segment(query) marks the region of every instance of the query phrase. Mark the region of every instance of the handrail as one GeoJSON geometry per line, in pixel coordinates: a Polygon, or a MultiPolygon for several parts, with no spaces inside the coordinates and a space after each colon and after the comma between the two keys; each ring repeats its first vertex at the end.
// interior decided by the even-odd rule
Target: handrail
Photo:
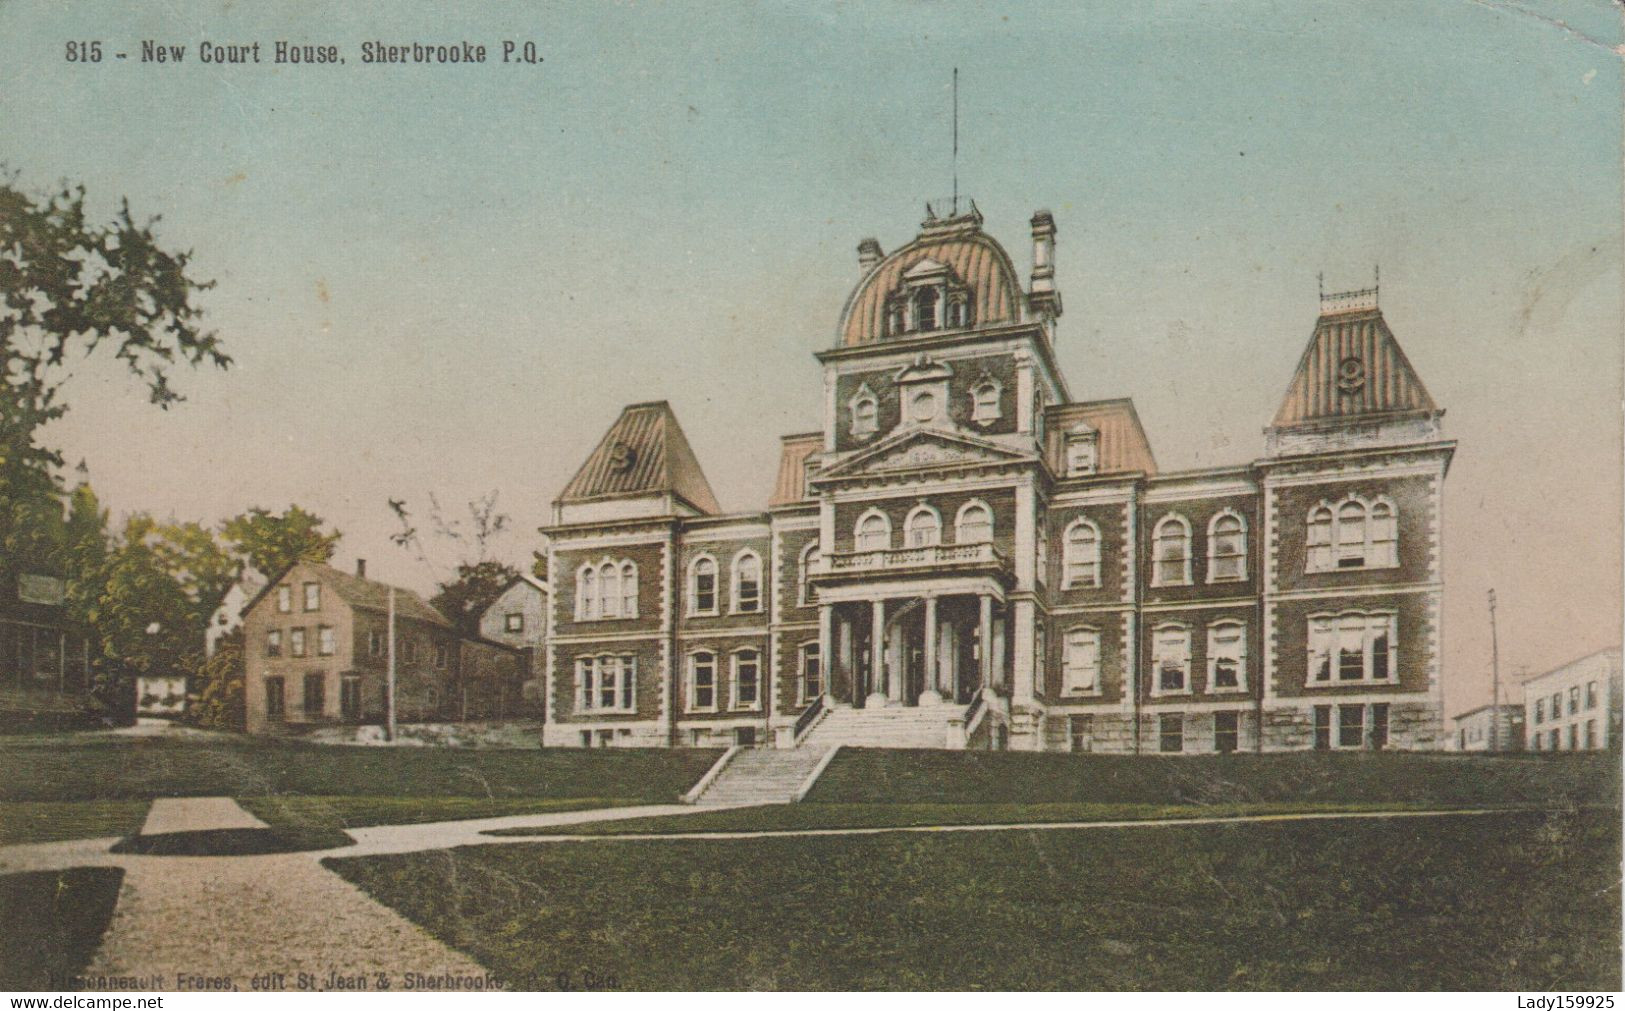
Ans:
{"type": "Polygon", "coordinates": [[[811,772],[802,782],[793,798],[792,802],[800,803],[811,790],[843,745],[837,744],[826,752],[811,772]]]}
{"type": "Polygon", "coordinates": [[[966,709],[963,717],[965,730],[964,731],[967,742],[979,724],[986,716],[988,711],[983,694],[978,692],[966,709]]]}
{"type": "Polygon", "coordinates": [[[682,798],[683,803],[693,805],[704,794],[720,775],[725,768],[740,751],[744,750],[744,746],[735,744],[729,747],[723,754],[690,790],[682,798]]]}
{"type": "Polygon", "coordinates": [[[803,738],[824,711],[824,695],[820,693],[798,718],[793,728],[793,739],[796,744],[800,743],[803,738]]]}

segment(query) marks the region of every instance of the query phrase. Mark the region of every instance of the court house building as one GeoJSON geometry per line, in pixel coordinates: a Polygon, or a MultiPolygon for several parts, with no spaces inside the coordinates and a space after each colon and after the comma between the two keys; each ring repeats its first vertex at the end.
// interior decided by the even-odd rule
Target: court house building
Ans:
{"type": "Polygon", "coordinates": [[[875,746],[1176,753],[1310,749],[1427,749],[1441,746],[1441,493],[1455,443],[1443,439],[1439,410],[1381,314],[1375,289],[1327,295],[1256,459],[1225,467],[1163,473],[1130,399],[1078,399],[1054,359],[1062,299],[1053,279],[1057,226],[1048,211],[1033,215],[1027,282],[972,205],[970,212],[928,217],[915,237],[888,254],[871,238],[858,245],[860,279],[840,310],[830,347],[815,354],[824,371],[820,428],[786,437],[765,512],[724,513],[668,403],[628,405],[555,500],[547,535],[546,745],[560,746],[875,746]]]}

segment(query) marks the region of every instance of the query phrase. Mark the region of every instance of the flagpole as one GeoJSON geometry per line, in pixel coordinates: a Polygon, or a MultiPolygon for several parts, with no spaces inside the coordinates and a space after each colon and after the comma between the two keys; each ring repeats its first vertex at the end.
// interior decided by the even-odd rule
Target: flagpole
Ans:
{"type": "Polygon", "coordinates": [[[388,593],[387,622],[387,638],[386,713],[385,737],[387,741],[394,741],[396,733],[396,610],[395,589],[391,587],[388,593]]]}

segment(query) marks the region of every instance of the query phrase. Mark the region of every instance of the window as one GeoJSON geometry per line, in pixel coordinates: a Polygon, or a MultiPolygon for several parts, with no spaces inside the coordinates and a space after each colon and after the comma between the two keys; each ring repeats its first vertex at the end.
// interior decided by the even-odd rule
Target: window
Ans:
{"type": "Polygon", "coordinates": [[[638,611],[637,601],[638,591],[638,577],[636,565],[629,561],[623,561],[620,567],[621,583],[621,589],[620,618],[636,618],[638,611]]]}
{"type": "Polygon", "coordinates": [[[335,633],[333,626],[318,626],[318,656],[333,656],[336,650],[335,633]]]}
{"type": "Polygon", "coordinates": [[[438,670],[447,670],[449,666],[449,661],[451,649],[449,644],[445,643],[436,643],[435,648],[434,666],[438,670]]]}
{"type": "Polygon", "coordinates": [[[947,328],[961,328],[967,325],[967,300],[962,296],[952,298],[947,307],[947,328]]]}
{"type": "Polygon", "coordinates": [[[1100,640],[1098,631],[1091,628],[1075,628],[1067,631],[1064,641],[1063,672],[1063,682],[1062,691],[1067,694],[1082,694],[1098,692],[1100,687],[1100,640]]]}
{"type": "Polygon", "coordinates": [[[522,633],[524,629],[524,617],[522,613],[507,613],[504,619],[504,630],[508,633],[522,633]]]}
{"type": "Polygon", "coordinates": [[[1567,750],[1577,750],[1578,745],[1577,732],[1577,724],[1571,723],[1566,727],[1566,742],[1567,750]]]}
{"type": "Polygon", "coordinates": [[[293,609],[292,606],[292,587],[284,585],[277,588],[277,610],[281,613],[291,613],[293,609]]]}
{"type": "Polygon", "coordinates": [[[863,438],[874,435],[878,430],[878,399],[874,392],[864,383],[848,402],[851,415],[851,434],[856,437],[863,438]]]}
{"type": "Polygon", "coordinates": [[[913,302],[915,331],[930,331],[938,328],[938,311],[940,296],[935,288],[922,288],[915,294],[913,302]]]}
{"type": "Polygon", "coordinates": [[[1063,548],[1063,588],[1093,588],[1100,586],[1100,537],[1098,529],[1091,520],[1079,518],[1069,525],[1066,530],[1063,548]]]}
{"type": "Polygon", "coordinates": [[[803,643],[800,649],[800,681],[801,701],[805,703],[818,698],[825,693],[820,655],[820,644],[816,641],[803,643]]]}
{"type": "Polygon", "coordinates": [[[1183,751],[1184,744],[1183,735],[1183,714],[1177,713],[1164,713],[1159,717],[1159,751],[1166,753],[1175,753],[1183,751]]]}
{"type": "Polygon", "coordinates": [[[934,546],[940,543],[941,520],[936,511],[929,506],[921,505],[910,512],[905,522],[905,546],[910,547],[919,547],[934,546]]]}
{"type": "Polygon", "coordinates": [[[414,638],[407,636],[403,636],[400,641],[399,648],[403,662],[410,664],[416,663],[418,654],[418,641],[414,638]]]}
{"type": "Polygon", "coordinates": [[[798,606],[807,606],[813,603],[813,597],[810,591],[810,576],[818,568],[821,557],[819,543],[815,541],[808,544],[801,552],[798,585],[798,606]]]}
{"type": "Polygon", "coordinates": [[[281,720],[285,718],[286,708],[285,681],[282,676],[271,676],[264,679],[266,716],[271,720],[281,720]]]}
{"type": "Polygon", "coordinates": [[[1544,697],[1535,700],[1533,720],[1537,724],[1544,721],[1545,703],[1544,697]]]}
{"type": "Polygon", "coordinates": [[[303,610],[308,612],[320,610],[320,584],[315,582],[304,582],[303,587],[303,610]]]}
{"type": "Polygon", "coordinates": [[[341,680],[341,714],[345,720],[359,720],[362,714],[360,677],[355,676],[343,676],[341,680]]]}
{"type": "Polygon", "coordinates": [[[1349,496],[1334,508],[1328,503],[1320,503],[1308,514],[1306,571],[1316,572],[1346,569],[1397,567],[1397,510],[1391,501],[1381,497],[1369,501],[1358,496],[1349,496]]]}
{"type": "Polygon", "coordinates": [[[1343,748],[1358,748],[1364,745],[1364,705],[1340,705],[1338,709],[1338,747],[1343,748]]]}
{"type": "Polygon", "coordinates": [[[1580,689],[1578,685],[1574,685],[1569,688],[1568,693],[1568,705],[1567,712],[1570,716],[1576,714],[1579,710],[1580,689]]]}
{"type": "Polygon", "coordinates": [[[732,709],[759,709],[760,667],[760,653],[754,649],[746,649],[735,652],[732,657],[733,677],[733,686],[732,709]]]}
{"type": "Polygon", "coordinates": [[[589,564],[581,567],[577,574],[576,621],[637,618],[638,612],[638,569],[631,560],[606,560],[596,565],[589,564]]]}
{"type": "Polygon", "coordinates": [[[993,522],[991,510],[986,504],[979,501],[973,501],[963,506],[956,516],[955,542],[961,544],[991,542],[993,535],[993,522]]]}
{"type": "Polygon", "coordinates": [[[1309,684],[1313,686],[1355,682],[1391,682],[1398,676],[1394,644],[1397,620],[1395,614],[1347,612],[1336,616],[1316,615],[1309,618],[1308,650],[1309,654],[1309,684]]]}
{"type": "Polygon", "coordinates": [[[1092,475],[1098,470],[1098,436],[1093,432],[1069,435],[1067,439],[1066,473],[1071,477],[1092,475]]]}
{"type": "Polygon", "coordinates": [[[282,652],[282,634],[280,630],[268,630],[266,637],[265,655],[268,657],[280,657],[282,652]]]}
{"type": "Polygon", "coordinates": [[[302,627],[290,629],[290,652],[292,657],[306,657],[306,630],[302,627]]]}
{"type": "Polygon", "coordinates": [[[1239,622],[1221,621],[1211,626],[1208,631],[1208,687],[1210,691],[1240,691],[1246,688],[1246,649],[1245,626],[1239,622]]]}
{"type": "Polygon", "coordinates": [[[701,651],[690,654],[689,662],[689,709],[697,711],[716,711],[716,676],[717,668],[716,655],[709,651],[701,651]]]}
{"type": "Polygon", "coordinates": [[[581,712],[633,712],[634,706],[636,661],[632,656],[607,655],[577,658],[578,698],[581,712]]]}
{"type": "Polygon", "coordinates": [[[304,715],[308,718],[319,718],[323,715],[325,707],[325,675],[320,673],[305,674],[303,685],[303,707],[304,715]]]}
{"type": "Polygon", "coordinates": [[[1074,752],[1086,752],[1092,750],[1092,729],[1093,719],[1092,714],[1071,715],[1068,722],[1069,739],[1070,749],[1074,752]]]}
{"type": "Polygon", "coordinates": [[[1585,748],[1589,750],[1597,748],[1597,738],[1596,731],[1597,723],[1595,719],[1586,720],[1585,729],[1585,748]]]}
{"type": "Polygon", "coordinates": [[[1595,680],[1587,683],[1585,691],[1585,709],[1591,710],[1596,708],[1598,700],[1598,684],[1595,680]]]}
{"type": "Polygon", "coordinates": [[[733,610],[737,613],[752,613],[760,611],[762,603],[761,586],[762,573],[760,557],[752,551],[745,551],[736,556],[733,563],[733,610]]]}
{"type": "Polygon", "coordinates": [[[1551,698],[1550,706],[1551,718],[1554,721],[1561,717],[1562,709],[1561,692],[1554,692],[1551,698]]]}
{"type": "Polygon", "coordinates": [[[1246,527],[1244,519],[1234,511],[1226,510],[1214,516],[1209,525],[1208,536],[1208,582],[1237,581],[1246,579],[1246,527]]]}
{"type": "Polygon", "coordinates": [[[904,323],[903,306],[900,301],[893,301],[887,307],[886,325],[888,336],[894,336],[900,334],[904,331],[904,323]]]}
{"type": "Polygon", "coordinates": [[[1190,630],[1184,626],[1166,625],[1156,629],[1153,636],[1152,660],[1154,675],[1152,694],[1187,693],[1190,689],[1189,676],[1190,654],[1190,630]]]}
{"type": "Polygon", "coordinates": [[[384,632],[376,630],[371,630],[368,635],[369,647],[369,655],[373,657],[379,657],[384,654],[386,647],[386,637],[384,632]]]}
{"type": "Polygon", "coordinates": [[[712,557],[705,555],[695,558],[690,567],[690,614],[698,615],[717,614],[717,564],[712,557]]]}
{"type": "Polygon", "coordinates": [[[873,551],[889,549],[890,544],[890,520],[883,514],[876,510],[872,510],[860,518],[856,527],[855,540],[857,551],[873,551]]]}
{"type": "Polygon", "coordinates": [[[1186,585],[1191,582],[1190,556],[1191,552],[1191,535],[1189,523],[1179,515],[1168,515],[1159,520],[1154,529],[1152,586],[1186,585]]]}
{"type": "Polygon", "coordinates": [[[1329,750],[1331,746],[1331,705],[1316,705],[1314,709],[1314,749],[1319,750],[1329,750]]]}
{"type": "Polygon", "coordinates": [[[979,424],[988,424],[998,420],[1001,416],[1000,400],[1002,391],[1000,384],[989,376],[978,383],[972,388],[972,421],[979,424]]]}
{"type": "Polygon", "coordinates": [[[1040,584],[1048,585],[1048,572],[1050,561],[1048,526],[1048,517],[1042,514],[1038,517],[1036,525],[1035,568],[1036,579],[1040,584]]]}
{"type": "Polygon", "coordinates": [[[1218,753],[1232,753],[1238,750],[1239,736],[1239,713],[1232,711],[1214,712],[1214,747],[1218,753]]]}
{"type": "Polygon", "coordinates": [[[1549,750],[1556,751],[1560,749],[1560,731],[1556,728],[1552,728],[1549,733],[1549,750]]]}

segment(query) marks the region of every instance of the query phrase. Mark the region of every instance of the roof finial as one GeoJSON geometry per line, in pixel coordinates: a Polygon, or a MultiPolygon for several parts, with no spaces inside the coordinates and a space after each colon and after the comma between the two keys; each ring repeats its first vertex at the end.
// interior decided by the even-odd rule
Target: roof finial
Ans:
{"type": "Polygon", "coordinates": [[[1317,273],[1317,292],[1320,298],[1324,299],[1325,295],[1324,288],[1324,276],[1323,271],[1317,273]]]}

